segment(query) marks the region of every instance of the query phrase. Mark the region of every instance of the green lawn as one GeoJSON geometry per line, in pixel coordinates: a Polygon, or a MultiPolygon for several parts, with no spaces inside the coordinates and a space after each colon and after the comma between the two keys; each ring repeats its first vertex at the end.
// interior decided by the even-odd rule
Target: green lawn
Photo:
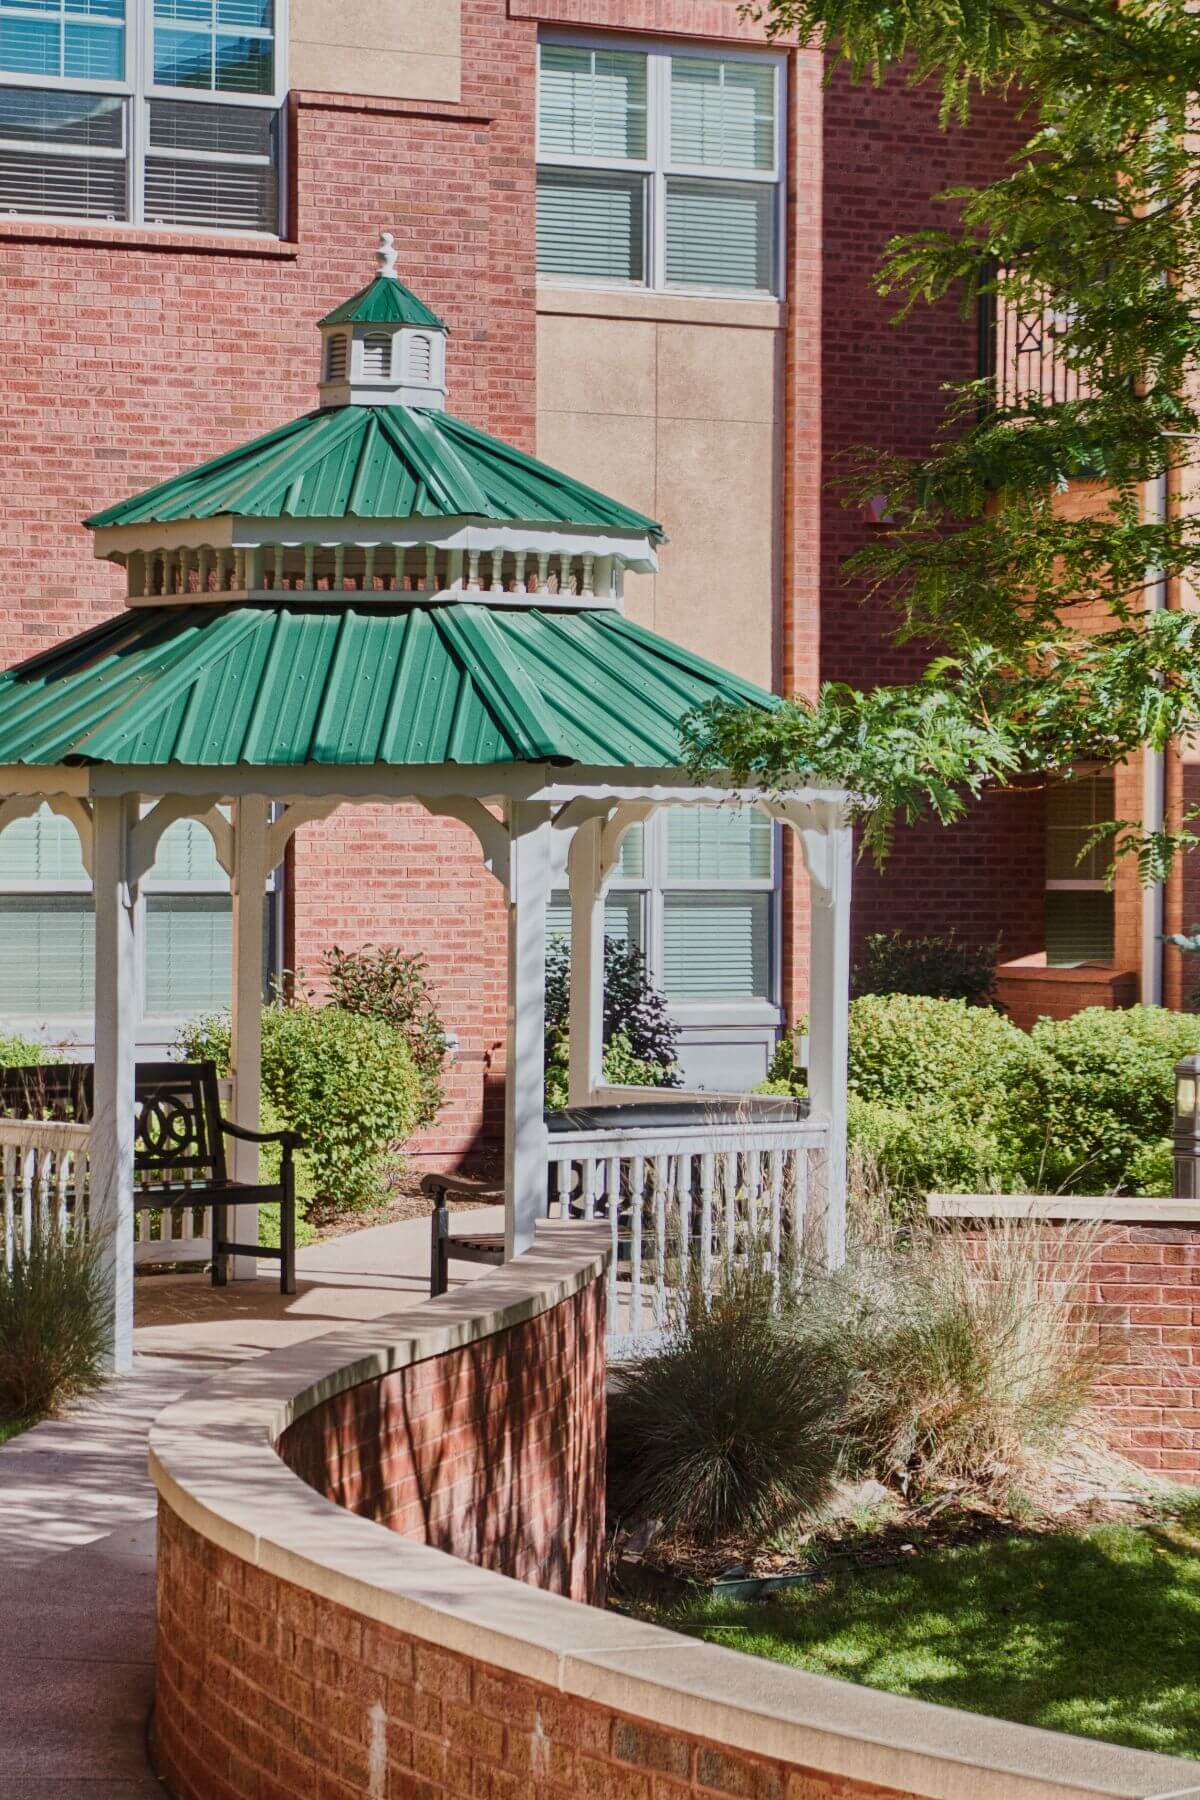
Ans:
{"type": "Polygon", "coordinates": [[[944,1705],[1150,1750],[1200,1758],[1200,1508],[1158,1524],[995,1540],[965,1549],[929,1553],[895,1568],[837,1577],[818,1586],[789,1590],[769,1603],[740,1604],[703,1599],[660,1615],[664,1624],[739,1650],[944,1705]]]}
{"type": "Polygon", "coordinates": [[[0,1420],[0,1446],[26,1429],[29,1421],[0,1420]]]}

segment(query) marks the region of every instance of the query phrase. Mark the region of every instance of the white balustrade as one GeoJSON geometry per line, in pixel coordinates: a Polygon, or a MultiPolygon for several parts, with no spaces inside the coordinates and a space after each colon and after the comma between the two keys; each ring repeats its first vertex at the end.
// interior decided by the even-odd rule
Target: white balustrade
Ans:
{"type": "Polygon", "coordinates": [[[672,1299],[695,1273],[707,1293],[717,1286],[724,1271],[752,1253],[771,1269],[776,1286],[799,1278],[806,1252],[806,1221],[810,1194],[823,1168],[827,1131],[821,1122],[760,1120],[750,1116],[726,1123],[704,1118],[703,1096],[687,1096],[696,1101],[697,1123],[664,1127],[627,1125],[550,1134],[548,1189],[552,1213],[564,1218],[607,1219],[613,1237],[608,1294],[608,1355],[614,1361],[657,1343],[669,1326],[672,1299]]]}
{"type": "Polygon", "coordinates": [[[55,1231],[67,1236],[86,1227],[86,1205],[89,1131],[86,1126],[65,1122],[0,1119],[0,1229],[5,1269],[11,1269],[16,1249],[31,1242],[35,1233],[55,1231]]]}

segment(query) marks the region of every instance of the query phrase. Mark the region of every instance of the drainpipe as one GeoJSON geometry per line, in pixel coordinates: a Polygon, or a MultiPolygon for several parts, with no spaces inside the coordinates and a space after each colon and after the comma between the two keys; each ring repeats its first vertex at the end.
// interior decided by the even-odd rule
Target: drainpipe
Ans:
{"type": "MultiPolygon", "coordinates": [[[[1141,889],[1141,964],[1140,997],[1144,1005],[1161,1005],[1163,996],[1163,947],[1161,941],[1164,917],[1164,887],[1160,880],[1141,889]]],[[[1142,817],[1146,832],[1162,831],[1165,821],[1165,756],[1163,752],[1143,750],[1142,817]]],[[[1145,483],[1144,510],[1147,521],[1161,524],[1166,521],[1168,502],[1168,479],[1165,471],[1145,483]]],[[[1150,569],[1147,581],[1147,609],[1152,612],[1163,610],[1167,600],[1165,575],[1161,569],[1150,569]]]]}

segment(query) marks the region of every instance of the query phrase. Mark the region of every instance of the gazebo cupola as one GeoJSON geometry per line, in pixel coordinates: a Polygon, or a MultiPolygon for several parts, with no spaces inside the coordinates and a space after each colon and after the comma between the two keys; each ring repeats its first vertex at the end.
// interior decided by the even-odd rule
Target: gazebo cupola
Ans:
{"type": "Polygon", "coordinates": [[[393,236],[382,233],[375,279],[320,321],[322,353],[319,408],[90,518],[96,555],[126,568],[130,606],[268,600],[287,603],[354,595],[354,605],[486,597],[491,606],[536,604],[556,608],[622,608],[625,570],[655,571],[662,530],[655,522],[452,415],[445,407],[446,325],[396,277],[393,236]]]}
{"type": "Polygon", "coordinates": [[[396,277],[396,256],[393,234],[384,231],[377,256],[380,271],[370,284],[321,320],[322,352],[320,393],[323,406],[404,404],[412,406],[444,408],[446,395],[445,362],[447,326],[396,277]]]}

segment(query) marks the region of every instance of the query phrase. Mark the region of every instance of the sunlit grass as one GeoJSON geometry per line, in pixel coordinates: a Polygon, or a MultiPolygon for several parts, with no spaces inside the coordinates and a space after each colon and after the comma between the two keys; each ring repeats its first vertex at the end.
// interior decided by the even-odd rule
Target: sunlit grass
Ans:
{"type": "Polygon", "coordinates": [[[821,1585],[788,1590],[769,1602],[735,1603],[703,1599],[670,1611],[663,1623],[741,1651],[935,1703],[1154,1751],[1200,1758],[1200,1509],[1200,1504],[1158,1524],[998,1539],[982,1545],[924,1555],[896,1568],[839,1577],[821,1585]]]}

